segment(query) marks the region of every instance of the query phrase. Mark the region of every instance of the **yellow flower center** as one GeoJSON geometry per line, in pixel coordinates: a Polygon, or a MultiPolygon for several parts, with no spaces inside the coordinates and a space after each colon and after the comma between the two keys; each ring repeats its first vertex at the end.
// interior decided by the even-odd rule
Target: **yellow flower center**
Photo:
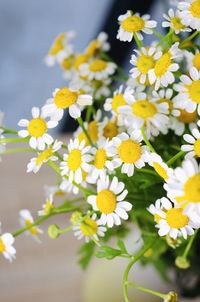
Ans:
{"type": "Polygon", "coordinates": [[[159,163],[155,162],[153,164],[154,169],[158,174],[160,176],[164,179],[167,180],[168,178],[167,172],[159,163]]]}
{"type": "Polygon", "coordinates": [[[180,121],[187,124],[187,123],[191,123],[195,121],[197,118],[197,112],[195,111],[191,113],[189,113],[185,110],[180,109],[180,116],[177,117],[179,121],[180,121]]]}
{"type": "Polygon", "coordinates": [[[37,138],[38,137],[44,136],[42,135],[45,134],[47,130],[47,125],[45,120],[41,118],[36,118],[32,119],[29,123],[28,128],[29,135],[37,138]]]}
{"type": "Polygon", "coordinates": [[[185,28],[185,27],[182,23],[180,18],[176,16],[172,18],[171,17],[171,22],[175,30],[180,30],[185,28]]]}
{"type": "Polygon", "coordinates": [[[101,212],[105,214],[108,214],[113,213],[113,212],[116,208],[116,196],[110,190],[106,189],[99,192],[96,198],[96,203],[99,210],[101,212]]]}
{"type": "Polygon", "coordinates": [[[49,54],[53,56],[55,56],[59,51],[63,50],[64,46],[63,43],[64,35],[62,32],[56,39],[54,43],[49,51],[49,54]]]}
{"type": "Polygon", "coordinates": [[[193,62],[193,66],[197,68],[199,71],[200,69],[200,53],[199,53],[195,54],[195,55],[192,62],[193,62]]]}
{"type": "Polygon", "coordinates": [[[98,42],[97,40],[93,40],[88,46],[86,50],[86,54],[91,57],[95,55],[95,54],[98,49],[98,42]]]}
{"type": "Polygon", "coordinates": [[[124,98],[123,95],[124,94],[118,94],[114,96],[112,100],[112,109],[117,115],[118,111],[118,108],[127,104],[127,103],[124,98]]]}
{"type": "Polygon", "coordinates": [[[118,132],[118,130],[117,123],[115,122],[109,122],[104,126],[103,131],[103,136],[106,138],[112,139],[113,137],[117,136],[118,132]]]}
{"type": "Polygon", "coordinates": [[[78,136],[79,143],[81,143],[84,139],[85,141],[85,146],[88,146],[89,144],[88,138],[87,137],[83,131],[79,133],[78,136]]]}
{"type": "Polygon", "coordinates": [[[53,150],[54,149],[51,148],[47,149],[38,155],[37,159],[36,160],[36,165],[42,164],[43,162],[48,160],[53,154],[53,150]]]}
{"type": "Polygon", "coordinates": [[[197,157],[200,157],[200,139],[197,139],[194,144],[194,150],[197,157]]]}
{"type": "Polygon", "coordinates": [[[77,55],[77,57],[75,59],[74,64],[74,68],[77,70],[79,70],[80,65],[81,65],[88,62],[88,56],[84,54],[79,54],[81,55],[77,55]]]}
{"type": "Polygon", "coordinates": [[[107,66],[107,62],[104,61],[99,59],[94,60],[90,65],[89,68],[91,72],[99,72],[105,70],[107,66]]]}
{"type": "MultiPolygon", "coordinates": [[[[36,227],[32,227],[28,230],[32,235],[37,236],[39,233],[38,229],[36,227]]],[[[25,225],[28,227],[29,227],[33,224],[32,223],[30,220],[26,219],[25,221],[25,225]]]]}
{"type": "Polygon", "coordinates": [[[88,128],[88,133],[92,141],[92,142],[96,142],[98,139],[98,125],[97,121],[93,121],[89,123],[88,128]]]}
{"type": "Polygon", "coordinates": [[[200,202],[200,173],[197,174],[189,178],[186,182],[184,186],[184,197],[187,201],[196,203],[200,202]]]}
{"type": "Polygon", "coordinates": [[[165,54],[161,56],[158,60],[155,65],[155,74],[157,77],[161,77],[162,76],[166,73],[168,69],[171,64],[171,57],[170,53],[165,53],[165,54]]]}
{"type": "Polygon", "coordinates": [[[155,62],[153,58],[149,56],[145,55],[141,55],[138,59],[137,63],[137,67],[142,74],[147,74],[149,70],[153,68],[155,64],[155,62]]]}
{"type": "Polygon", "coordinates": [[[85,218],[83,222],[80,225],[80,229],[82,233],[86,236],[93,236],[97,233],[98,227],[97,223],[92,219],[90,218],[85,218]]]}
{"type": "Polygon", "coordinates": [[[75,149],[71,151],[68,156],[67,163],[70,170],[75,172],[78,168],[79,169],[82,163],[82,158],[81,151],[79,149],[75,149]]]}
{"type": "Polygon", "coordinates": [[[58,90],[55,95],[54,98],[54,102],[58,108],[65,109],[69,107],[75,103],[76,101],[78,96],[77,92],[74,92],[72,91],[68,88],[63,88],[59,90],[58,90]]]}
{"type": "Polygon", "coordinates": [[[200,80],[195,80],[197,81],[193,81],[190,85],[187,85],[190,98],[196,103],[200,104],[200,80]]]}
{"type": "Polygon", "coordinates": [[[122,21],[121,25],[124,30],[128,32],[133,33],[140,31],[143,29],[144,29],[145,25],[145,21],[141,18],[138,16],[130,16],[128,17],[124,20],[122,21]]]}
{"type": "Polygon", "coordinates": [[[190,6],[190,11],[193,17],[200,18],[200,0],[195,0],[197,1],[192,2],[190,6]]]}
{"type": "Polygon", "coordinates": [[[187,225],[189,221],[189,217],[184,214],[183,213],[183,209],[181,208],[173,208],[169,210],[168,209],[166,216],[166,220],[168,224],[171,228],[179,229],[187,225]]]}
{"type": "Polygon", "coordinates": [[[142,152],[140,144],[136,142],[131,140],[132,139],[129,139],[125,141],[122,141],[118,148],[118,153],[120,158],[123,162],[128,164],[132,164],[136,162],[140,159],[142,152]]]}
{"type": "Polygon", "coordinates": [[[48,200],[45,205],[44,209],[44,213],[45,215],[49,215],[51,211],[54,207],[50,200],[48,200]]]}
{"type": "Polygon", "coordinates": [[[95,155],[94,162],[94,166],[98,169],[103,169],[105,165],[106,159],[107,159],[106,152],[102,147],[101,149],[97,150],[96,154],[95,155]]]}
{"type": "Polygon", "coordinates": [[[157,113],[157,109],[155,105],[151,103],[147,100],[139,100],[132,104],[132,110],[134,114],[135,115],[145,120],[152,117],[157,113]]]}
{"type": "Polygon", "coordinates": [[[74,55],[71,55],[66,58],[61,62],[61,66],[64,70],[68,70],[72,68],[74,61],[74,55]]]}
{"type": "Polygon", "coordinates": [[[6,250],[6,248],[4,244],[2,239],[0,237],[0,253],[4,253],[6,250]]]}

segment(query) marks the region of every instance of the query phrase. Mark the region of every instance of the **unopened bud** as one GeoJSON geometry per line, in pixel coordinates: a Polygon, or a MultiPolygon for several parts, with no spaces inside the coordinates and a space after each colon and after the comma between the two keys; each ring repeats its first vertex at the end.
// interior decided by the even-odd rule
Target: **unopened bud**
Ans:
{"type": "Polygon", "coordinates": [[[177,302],[178,300],[178,296],[176,292],[172,291],[170,291],[166,296],[164,299],[164,302],[177,302]]]}
{"type": "Polygon", "coordinates": [[[76,225],[81,221],[82,217],[82,213],[78,211],[75,211],[71,216],[70,220],[72,224],[72,225],[76,225]]]}
{"type": "Polygon", "coordinates": [[[55,224],[53,224],[49,226],[48,230],[48,234],[50,238],[54,239],[58,238],[60,234],[60,230],[58,226],[55,224]]]}
{"type": "Polygon", "coordinates": [[[188,269],[190,267],[190,263],[188,259],[186,257],[180,256],[176,258],[175,263],[178,268],[183,269],[188,269]]]}

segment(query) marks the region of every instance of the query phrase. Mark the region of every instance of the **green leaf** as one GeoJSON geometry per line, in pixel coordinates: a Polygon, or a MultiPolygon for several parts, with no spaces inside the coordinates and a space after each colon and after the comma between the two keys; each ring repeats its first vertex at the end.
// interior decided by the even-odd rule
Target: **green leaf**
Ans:
{"type": "Polygon", "coordinates": [[[84,271],[87,268],[95,251],[95,243],[92,241],[89,242],[84,244],[80,247],[80,248],[78,252],[79,258],[78,262],[84,271]]]}
{"type": "Polygon", "coordinates": [[[124,243],[121,239],[118,239],[117,244],[117,245],[120,249],[123,254],[128,254],[128,252],[124,243]]]}
{"type": "Polygon", "coordinates": [[[100,250],[96,253],[96,257],[101,258],[105,258],[109,260],[113,259],[114,258],[121,255],[122,254],[121,250],[112,248],[108,246],[101,246],[100,250]]]}

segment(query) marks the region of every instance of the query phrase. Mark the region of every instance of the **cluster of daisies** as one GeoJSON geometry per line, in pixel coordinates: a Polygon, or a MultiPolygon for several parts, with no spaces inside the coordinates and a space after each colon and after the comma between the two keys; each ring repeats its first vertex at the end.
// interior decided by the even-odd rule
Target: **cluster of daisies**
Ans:
{"type": "MultiPolygon", "coordinates": [[[[102,33],[88,45],[83,53],[75,54],[71,42],[73,32],[62,33],[55,40],[45,60],[48,65],[53,66],[56,62],[63,68],[65,78],[69,80],[66,86],[55,90],[52,95],[41,108],[32,107],[31,119],[21,119],[18,124],[22,129],[18,131],[19,138],[29,143],[31,149],[35,154],[27,165],[27,172],[37,173],[45,163],[54,168],[59,175],[59,184],[47,189],[46,202],[38,213],[39,216],[49,216],[56,210],[55,201],[56,196],[70,193],[81,194],[84,201],[83,212],[74,212],[71,219],[72,228],[78,239],[99,241],[109,228],[120,225],[130,217],[130,211],[134,211],[134,200],[131,196],[130,182],[134,187],[134,175],[139,171],[149,172],[157,177],[166,193],[143,211],[150,212],[159,236],[168,236],[175,240],[180,237],[186,239],[200,227],[200,167],[198,163],[200,156],[200,89],[200,47],[195,46],[195,37],[200,29],[200,0],[186,0],[178,3],[176,8],[164,15],[163,28],[170,28],[167,35],[163,36],[155,31],[156,23],[147,15],[141,16],[130,11],[118,18],[119,22],[118,39],[125,42],[135,40],[138,46],[134,51],[130,59],[130,68],[128,80],[113,91],[115,75],[119,75],[117,66],[106,53],[110,48],[106,34],[102,33]],[[153,148],[156,137],[164,137],[169,133],[183,143],[179,146],[175,146],[178,152],[175,157],[183,159],[182,164],[174,168],[170,167],[170,157],[167,163],[153,148]],[[49,134],[49,130],[58,126],[66,110],[80,125],[67,145],[62,141],[55,139],[49,134]],[[161,37],[147,46],[143,42],[143,34],[154,34],[161,37]],[[87,118],[82,121],[82,110],[87,118]]],[[[34,237],[38,239],[42,232],[28,210],[24,209],[20,213],[20,221],[23,228],[34,237]]],[[[15,257],[14,238],[12,234],[5,233],[0,236],[0,252],[10,260],[15,257]]],[[[3,126],[0,127],[1,154],[4,150],[3,126]]]]}

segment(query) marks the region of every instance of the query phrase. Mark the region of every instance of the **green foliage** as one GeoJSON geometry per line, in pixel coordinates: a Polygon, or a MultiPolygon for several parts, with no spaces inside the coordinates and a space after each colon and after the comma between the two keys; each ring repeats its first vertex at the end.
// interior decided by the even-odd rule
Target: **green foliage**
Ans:
{"type": "Polygon", "coordinates": [[[130,257],[130,255],[129,255],[125,245],[123,241],[120,238],[117,242],[118,249],[113,248],[109,246],[101,246],[99,251],[96,253],[96,257],[101,258],[105,258],[109,260],[110,260],[119,256],[126,257],[130,257]]]}
{"type": "Polygon", "coordinates": [[[83,244],[80,248],[78,252],[79,258],[78,262],[84,271],[88,266],[91,260],[93,255],[94,255],[96,245],[95,244],[93,241],[90,241],[90,242],[83,244]]]}

